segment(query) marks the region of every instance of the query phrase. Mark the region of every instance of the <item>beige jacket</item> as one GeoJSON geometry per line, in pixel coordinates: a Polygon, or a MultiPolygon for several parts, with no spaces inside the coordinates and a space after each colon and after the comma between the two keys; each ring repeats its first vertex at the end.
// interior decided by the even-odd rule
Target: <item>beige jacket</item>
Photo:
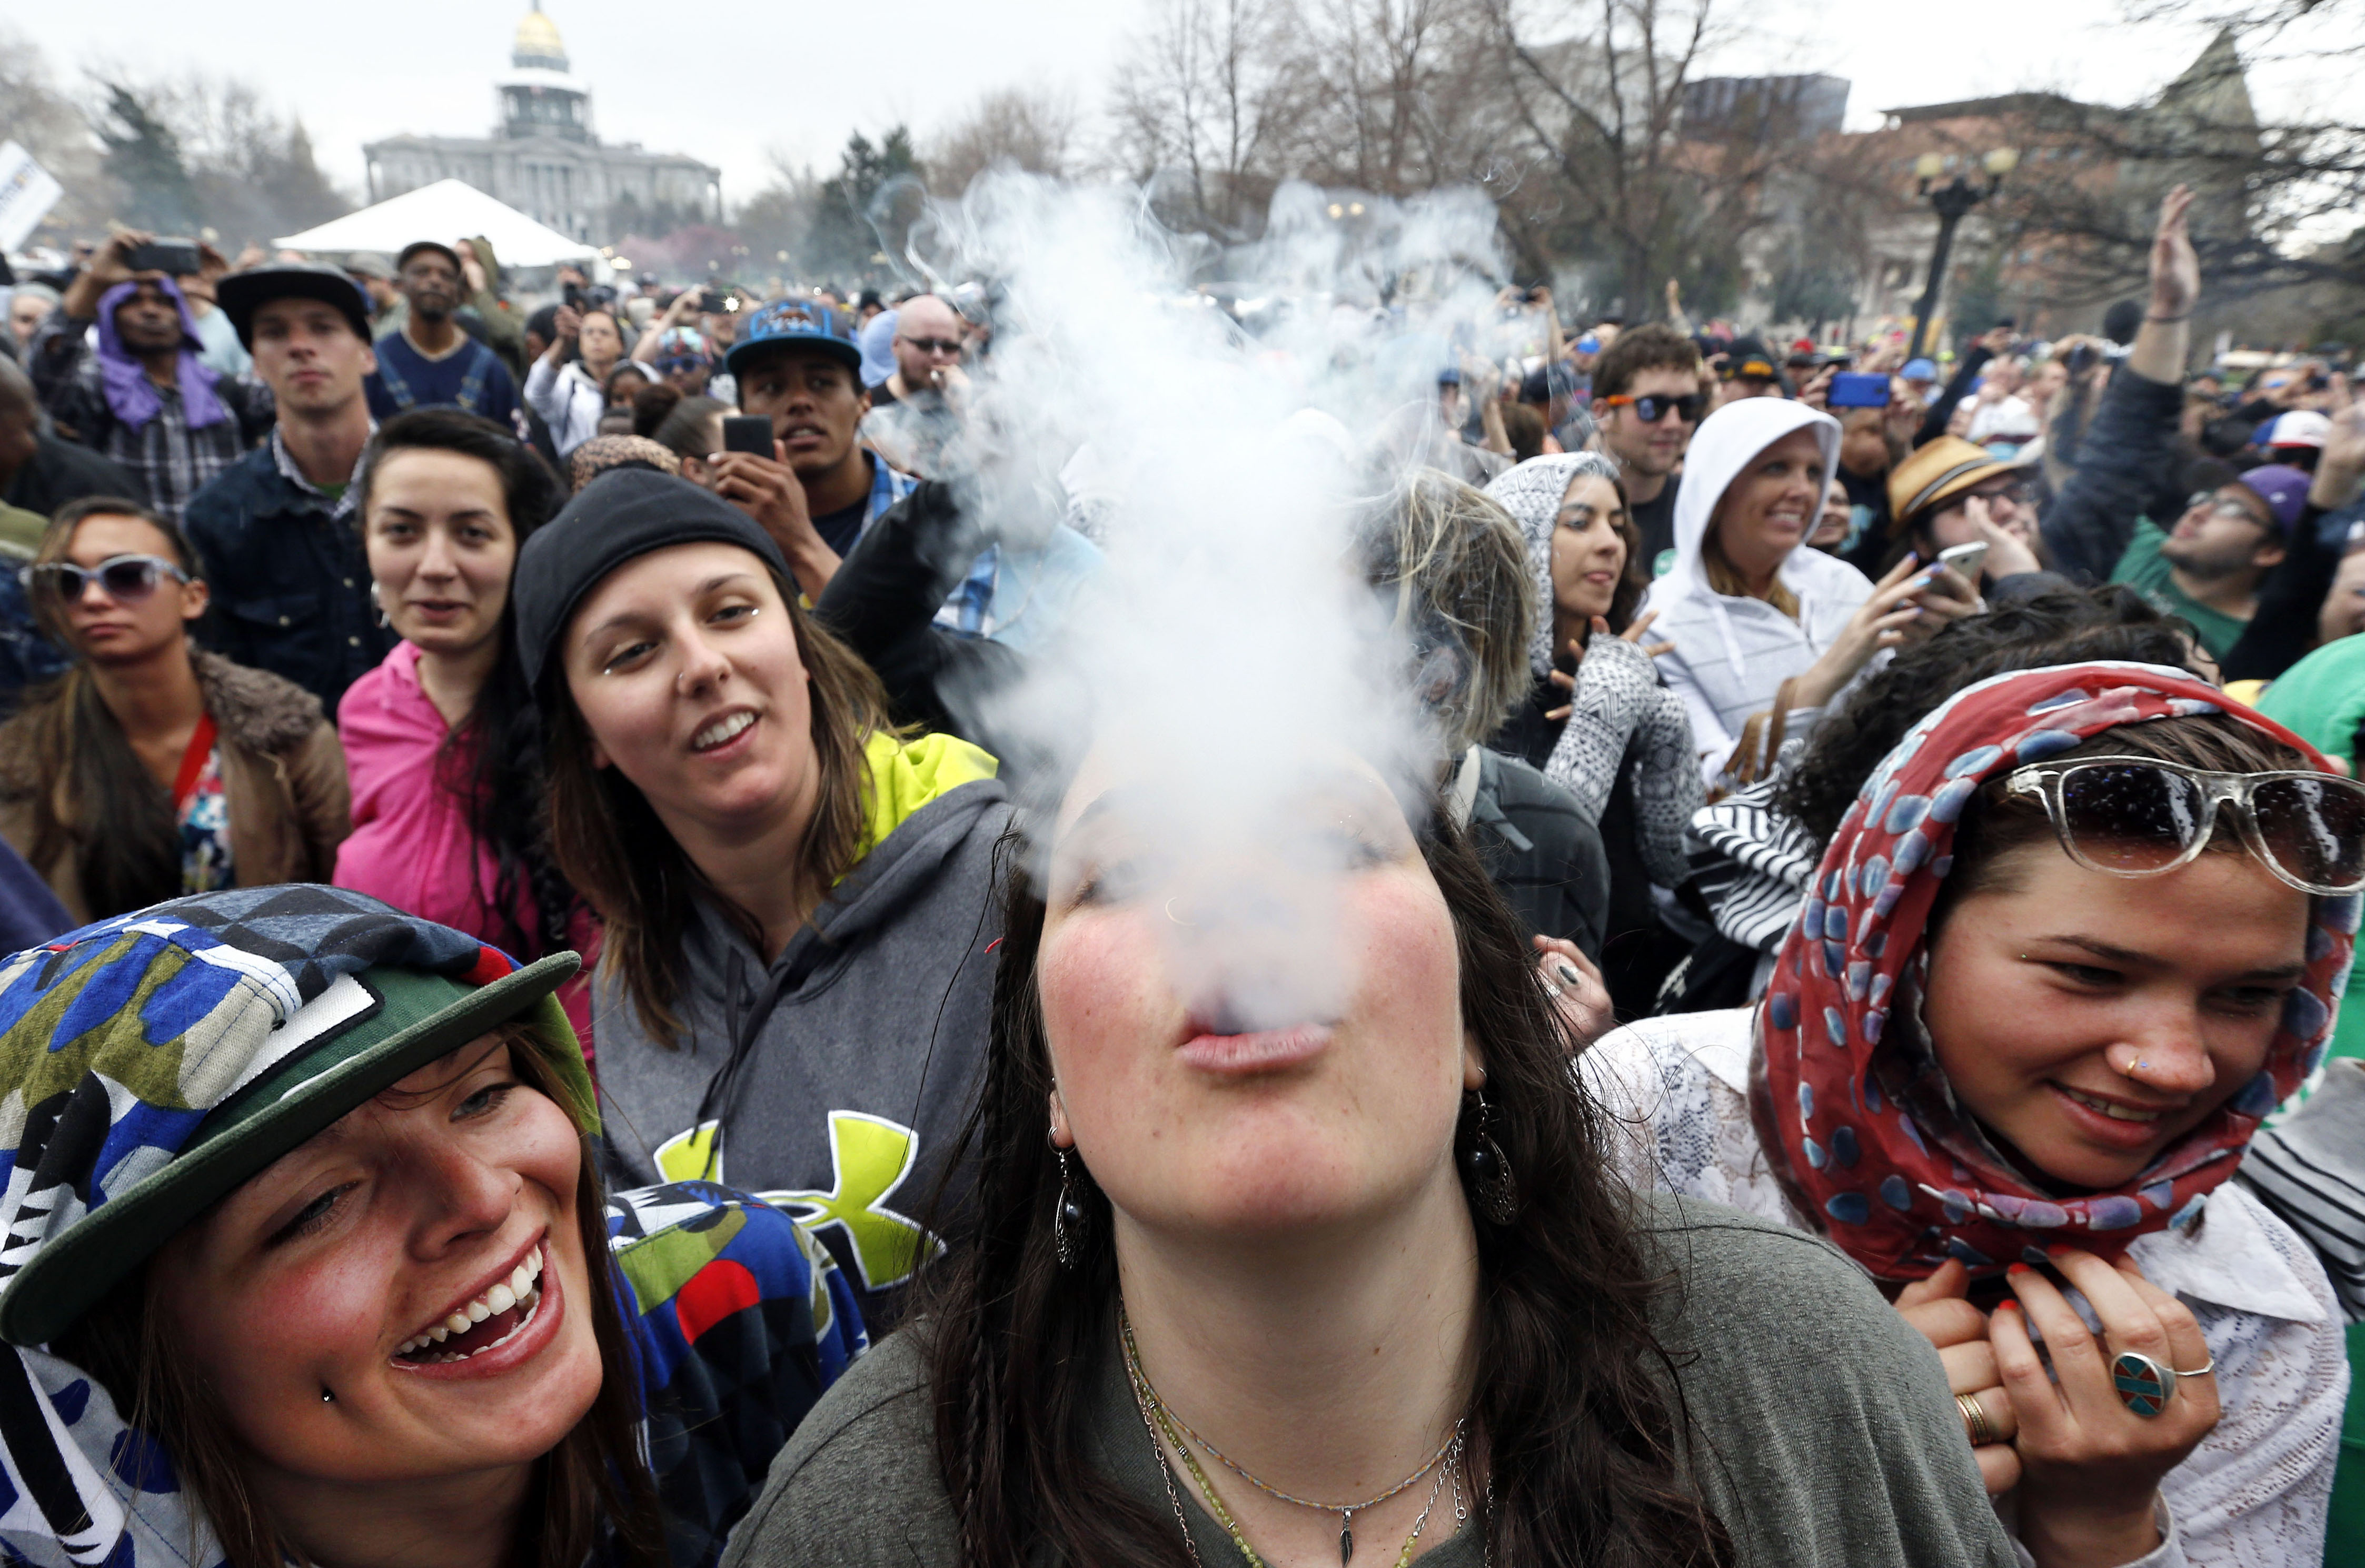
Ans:
{"type": "MultiPolygon", "coordinates": [[[[342,749],[316,697],[276,675],[243,666],[193,646],[192,656],[207,711],[215,718],[235,886],[331,880],[337,846],[351,830],[350,792],[342,749]]],[[[75,821],[70,773],[51,779],[41,777],[28,714],[21,713],[0,726],[0,835],[31,861],[79,924],[122,911],[90,911],[83,899],[78,850],[71,840],[43,864],[34,858],[34,802],[42,790],[51,790],[54,813],[68,825],[75,821]]]]}

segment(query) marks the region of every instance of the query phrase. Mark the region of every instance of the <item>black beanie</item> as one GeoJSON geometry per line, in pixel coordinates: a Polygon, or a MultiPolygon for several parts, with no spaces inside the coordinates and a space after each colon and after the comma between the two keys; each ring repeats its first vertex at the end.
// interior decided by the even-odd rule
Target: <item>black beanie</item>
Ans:
{"type": "Polygon", "coordinates": [[[529,687],[535,689],[579,600],[614,569],[640,555],[685,543],[713,542],[740,545],[757,554],[781,582],[790,580],[786,559],[771,537],[745,512],[689,481],[656,471],[626,469],[605,472],[588,484],[551,521],[533,532],[521,552],[511,588],[520,652],[529,687]]]}

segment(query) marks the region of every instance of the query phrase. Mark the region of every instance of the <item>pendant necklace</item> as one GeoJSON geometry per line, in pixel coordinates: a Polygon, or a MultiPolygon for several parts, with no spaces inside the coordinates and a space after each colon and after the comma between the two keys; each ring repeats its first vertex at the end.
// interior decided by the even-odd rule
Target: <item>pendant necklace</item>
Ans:
{"type": "MultiPolygon", "coordinates": [[[[1457,1471],[1465,1422],[1459,1419],[1442,1444],[1420,1467],[1390,1488],[1368,1499],[1347,1506],[1304,1499],[1272,1486],[1251,1473],[1192,1428],[1161,1400],[1142,1370],[1129,1317],[1120,1301],[1119,1318],[1128,1375],[1147,1425],[1150,1426],[1153,1447],[1163,1472],[1166,1458],[1157,1440],[1161,1428],[1249,1562],[1261,1565],[1261,1561],[1242,1538],[1191,1451],[1192,1444],[1203,1449],[1226,1469],[1276,1500],[1311,1510],[1339,1515],[1340,1564],[1345,1568],[1354,1552],[1352,1516],[1391,1500],[1443,1465],[1439,1480],[1398,1561],[1398,1568],[1407,1562],[1446,1478],[1457,1471]]],[[[1171,1500],[1176,1503],[1178,1521],[1182,1518],[1170,1472],[1166,1479],[1171,1500]]]]}

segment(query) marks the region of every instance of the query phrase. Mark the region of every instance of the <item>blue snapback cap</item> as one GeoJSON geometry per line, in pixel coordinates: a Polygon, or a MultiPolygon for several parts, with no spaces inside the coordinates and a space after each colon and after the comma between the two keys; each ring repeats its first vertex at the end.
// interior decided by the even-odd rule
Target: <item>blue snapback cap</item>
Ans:
{"type": "Polygon", "coordinates": [[[861,353],[852,338],[843,316],[832,307],[803,299],[775,300],[758,308],[742,329],[739,339],[725,357],[724,368],[735,377],[757,357],[782,347],[816,348],[838,360],[856,375],[859,386],[861,353]]]}

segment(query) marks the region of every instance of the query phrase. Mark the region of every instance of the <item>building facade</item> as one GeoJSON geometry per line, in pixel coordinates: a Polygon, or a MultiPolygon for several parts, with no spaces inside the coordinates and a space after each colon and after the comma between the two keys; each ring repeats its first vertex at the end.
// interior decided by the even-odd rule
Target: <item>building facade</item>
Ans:
{"type": "Polygon", "coordinates": [[[589,88],[573,77],[557,28],[534,2],[516,30],[510,73],[497,83],[500,120],[493,137],[480,139],[401,135],[364,145],[369,200],[375,203],[444,178],[457,178],[553,229],[587,242],[608,243],[644,216],[665,208],[678,221],[721,221],[720,170],[683,155],[646,151],[636,143],[606,144],[594,133],[589,88]]]}

